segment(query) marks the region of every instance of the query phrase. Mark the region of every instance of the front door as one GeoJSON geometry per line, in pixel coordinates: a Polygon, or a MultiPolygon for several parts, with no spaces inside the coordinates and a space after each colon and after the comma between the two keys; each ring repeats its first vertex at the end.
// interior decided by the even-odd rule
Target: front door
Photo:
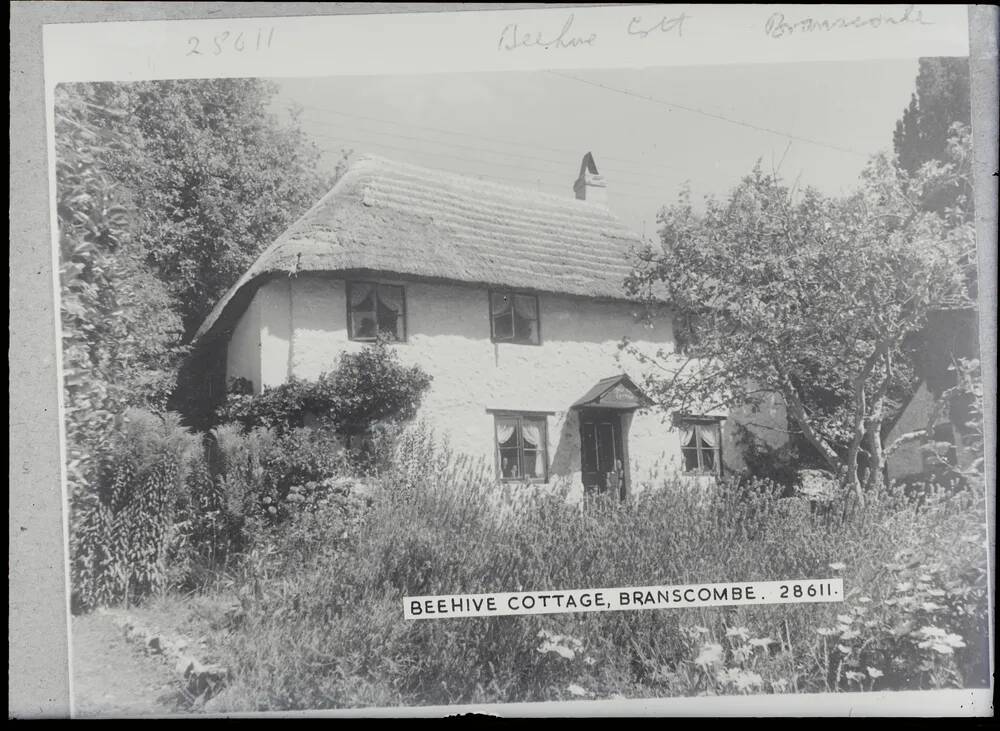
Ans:
{"type": "Polygon", "coordinates": [[[582,479],[585,492],[601,494],[611,492],[623,500],[625,495],[625,461],[623,451],[621,420],[620,414],[611,409],[593,409],[580,412],[581,436],[581,457],[582,479]]]}

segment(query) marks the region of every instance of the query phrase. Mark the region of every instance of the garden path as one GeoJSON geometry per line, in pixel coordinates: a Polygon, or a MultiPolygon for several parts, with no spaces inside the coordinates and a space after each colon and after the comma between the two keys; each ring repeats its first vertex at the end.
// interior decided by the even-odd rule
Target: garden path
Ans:
{"type": "Polygon", "coordinates": [[[146,655],[140,648],[129,643],[110,617],[97,613],[72,618],[72,654],[74,709],[74,717],[115,717],[160,716],[185,712],[186,701],[180,685],[168,664],[160,658],[146,655]]]}

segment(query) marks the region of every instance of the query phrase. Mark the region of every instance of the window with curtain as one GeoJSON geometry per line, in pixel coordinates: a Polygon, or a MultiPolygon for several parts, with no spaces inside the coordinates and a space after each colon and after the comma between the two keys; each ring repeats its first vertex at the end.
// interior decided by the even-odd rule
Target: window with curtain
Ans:
{"type": "Polygon", "coordinates": [[[380,333],[394,340],[402,341],[406,340],[405,325],[405,305],[404,290],[401,286],[364,282],[350,282],[347,289],[349,337],[353,340],[371,341],[380,333]]]}
{"type": "Polygon", "coordinates": [[[547,448],[546,423],[543,417],[525,414],[496,414],[495,419],[495,437],[497,448],[498,473],[501,480],[543,482],[547,482],[547,448]]]}
{"type": "Polygon", "coordinates": [[[530,344],[540,344],[539,310],[537,295],[495,291],[490,293],[491,321],[492,341],[530,344]]]}
{"type": "Polygon", "coordinates": [[[721,458],[721,430],[719,421],[699,421],[682,419],[679,424],[681,431],[681,445],[685,472],[699,474],[709,474],[720,475],[722,467],[721,458]]]}

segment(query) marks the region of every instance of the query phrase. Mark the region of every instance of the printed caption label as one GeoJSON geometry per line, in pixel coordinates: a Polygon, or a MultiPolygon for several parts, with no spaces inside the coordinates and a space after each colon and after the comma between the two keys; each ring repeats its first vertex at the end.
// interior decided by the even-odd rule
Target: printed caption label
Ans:
{"type": "Polygon", "coordinates": [[[403,599],[405,619],[423,619],[610,611],[740,605],[829,602],[842,602],[844,597],[843,580],[837,578],[782,581],[699,584],[524,592],[514,592],[407,597],[403,599]]]}

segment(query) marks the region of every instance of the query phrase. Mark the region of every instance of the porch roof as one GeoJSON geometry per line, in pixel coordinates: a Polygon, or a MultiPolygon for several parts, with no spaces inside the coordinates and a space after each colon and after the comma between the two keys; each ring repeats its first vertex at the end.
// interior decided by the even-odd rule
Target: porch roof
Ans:
{"type": "Polygon", "coordinates": [[[600,380],[580,398],[571,405],[570,409],[593,408],[606,408],[622,410],[634,410],[651,404],[652,402],[626,374],[620,374],[600,380]]]}

